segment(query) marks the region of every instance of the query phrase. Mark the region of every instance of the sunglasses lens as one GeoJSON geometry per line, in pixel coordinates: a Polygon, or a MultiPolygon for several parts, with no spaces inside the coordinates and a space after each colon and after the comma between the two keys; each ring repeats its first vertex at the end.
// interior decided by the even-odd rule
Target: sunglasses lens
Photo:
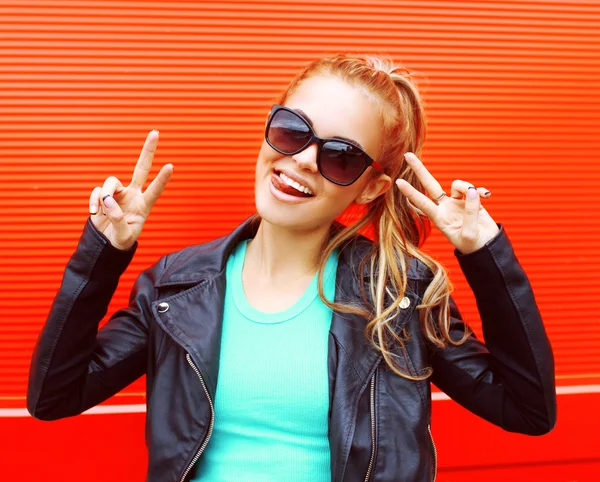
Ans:
{"type": "Polygon", "coordinates": [[[322,147],[320,163],[323,176],[335,182],[342,184],[350,184],[356,180],[364,170],[366,159],[364,153],[354,146],[342,142],[328,141],[322,147]]]}
{"type": "Polygon", "coordinates": [[[272,146],[286,154],[290,154],[295,152],[302,148],[310,139],[312,134],[309,128],[303,120],[296,115],[286,110],[278,110],[272,117],[267,134],[267,138],[272,146]]]}

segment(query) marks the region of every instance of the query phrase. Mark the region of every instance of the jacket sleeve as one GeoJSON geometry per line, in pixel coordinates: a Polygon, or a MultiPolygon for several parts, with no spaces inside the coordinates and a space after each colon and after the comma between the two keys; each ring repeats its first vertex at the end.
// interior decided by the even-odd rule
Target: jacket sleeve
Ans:
{"type": "MultiPolygon", "coordinates": [[[[433,372],[431,381],[458,403],[483,418],[507,431],[535,435],[540,435],[550,432],[556,424],[556,401],[553,353],[530,283],[501,224],[497,224],[501,231],[476,252],[464,254],[455,249],[454,254],[474,294],[482,323],[484,343],[471,334],[465,343],[458,346],[448,344],[446,348],[433,350],[430,360],[433,372]]],[[[466,325],[455,303],[451,298],[450,334],[455,341],[462,337],[466,325]]]]}
{"type": "Polygon", "coordinates": [[[99,324],[106,313],[121,276],[131,261],[138,246],[138,240],[127,250],[121,250],[112,246],[108,239],[95,228],[89,216],[76,249],[66,265],[60,287],[53,301],[45,323],[38,336],[31,358],[27,394],[27,410],[34,417],[41,420],[54,420],[79,414],[107,399],[144,374],[146,369],[148,326],[145,310],[154,295],[154,280],[166,259],[166,255],[138,276],[130,295],[129,306],[116,311],[99,331],[99,324]]]}

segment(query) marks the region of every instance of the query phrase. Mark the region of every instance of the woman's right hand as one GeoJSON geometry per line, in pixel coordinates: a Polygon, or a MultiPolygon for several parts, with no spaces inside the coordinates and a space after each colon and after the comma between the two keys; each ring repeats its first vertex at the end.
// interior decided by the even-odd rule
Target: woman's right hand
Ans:
{"type": "Polygon", "coordinates": [[[171,177],[174,168],[173,164],[166,164],[160,171],[144,192],[142,190],[151,167],[158,140],[158,131],[152,130],[148,135],[133,173],[131,183],[125,188],[117,177],[111,176],[106,179],[102,187],[98,186],[94,188],[91,194],[89,203],[92,223],[110,242],[114,247],[123,250],[131,248],[140,234],[143,226],[152,208],[164,190],[171,177]]]}

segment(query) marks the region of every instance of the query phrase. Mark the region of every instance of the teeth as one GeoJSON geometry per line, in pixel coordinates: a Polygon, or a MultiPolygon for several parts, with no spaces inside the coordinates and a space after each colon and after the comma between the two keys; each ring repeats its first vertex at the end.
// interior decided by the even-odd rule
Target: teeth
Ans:
{"type": "Polygon", "coordinates": [[[293,180],[287,176],[283,173],[278,174],[282,180],[287,184],[302,192],[312,195],[313,195],[312,191],[308,188],[299,184],[299,183],[293,180]]]}

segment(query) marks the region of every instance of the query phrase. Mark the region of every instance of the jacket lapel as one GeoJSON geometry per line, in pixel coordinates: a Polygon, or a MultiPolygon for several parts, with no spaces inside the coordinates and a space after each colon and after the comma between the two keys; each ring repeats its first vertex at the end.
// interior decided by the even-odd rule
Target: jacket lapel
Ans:
{"type": "Polygon", "coordinates": [[[186,290],[175,295],[152,302],[152,310],[157,324],[190,355],[205,381],[213,401],[215,397],[219,362],[222,322],[225,288],[224,274],[220,274],[212,278],[205,280],[186,290]],[[169,303],[169,310],[162,313],[158,312],[158,305],[165,302],[169,303]]]}

